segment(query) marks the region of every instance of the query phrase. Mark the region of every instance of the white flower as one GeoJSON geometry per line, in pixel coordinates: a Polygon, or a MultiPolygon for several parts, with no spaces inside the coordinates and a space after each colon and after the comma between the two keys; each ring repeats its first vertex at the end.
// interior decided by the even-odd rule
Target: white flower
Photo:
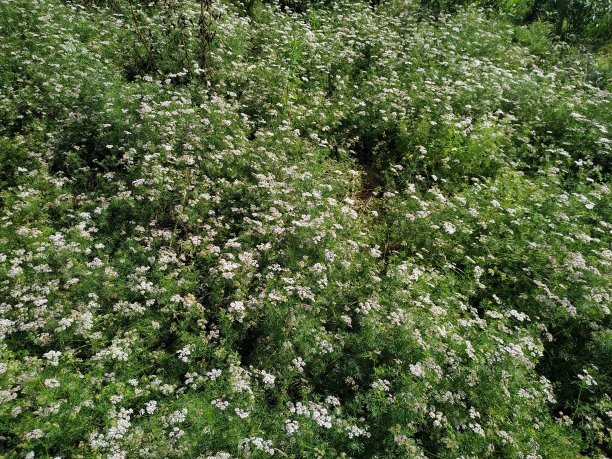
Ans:
{"type": "Polygon", "coordinates": [[[485,434],[484,430],[480,424],[476,423],[469,423],[469,427],[473,430],[472,431],[479,435],[484,437],[486,435],[485,434]]]}
{"type": "Polygon", "coordinates": [[[352,425],[347,428],[347,433],[349,438],[355,438],[363,436],[368,432],[366,430],[355,425],[352,425]]]}
{"type": "Polygon", "coordinates": [[[596,381],[589,373],[586,369],[583,369],[583,374],[579,374],[578,377],[581,380],[585,382],[586,386],[594,386],[598,385],[596,381]]]}
{"type": "Polygon", "coordinates": [[[332,353],[334,349],[333,350],[333,345],[328,341],[324,339],[320,341],[319,346],[320,349],[322,353],[332,353]]]}
{"type": "Polygon", "coordinates": [[[302,373],[305,366],[306,365],[304,361],[301,357],[297,357],[293,359],[292,362],[299,372],[302,373]]]}
{"type": "Polygon", "coordinates": [[[238,321],[238,322],[242,322],[244,318],[246,315],[246,309],[243,301],[234,301],[230,303],[228,310],[238,321]]]}
{"type": "Polygon", "coordinates": [[[378,379],[372,383],[372,388],[380,390],[384,392],[388,392],[390,389],[390,383],[388,380],[384,379],[378,379]]]}
{"type": "Polygon", "coordinates": [[[228,407],[230,402],[218,399],[215,399],[211,401],[211,404],[222,411],[226,410],[228,407]]]}
{"type": "Polygon", "coordinates": [[[288,436],[291,436],[299,430],[299,425],[298,421],[288,419],[288,420],[285,421],[285,429],[288,436]]]}
{"type": "Polygon", "coordinates": [[[456,229],[456,228],[452,223],[448,222],[443,222],[443,226],[445,231],[449,234],[451,235],[455,233],[456,229]]]}
{"type": "Polygon", "coordinates": [[[54,366],[58,366],[59,362],[59,358],[62,354],[61,352],[53,350],[47,352],[42,356],[47,360],[48,360],[50,365],[54,366]]]}
{"type": "Polygon", "coordinates": [[[25,434],[26,439],[31,440],[39,439],[43,437],[44,437],[44,432],[40,429],[35,429],[25,434]]]}
{"type": "Polygon", "coordinates": [[[222,370],[218,369],[212,369],[206,373],[206,375],[209,379],[214,380],[221,376],[222,372],[222,370]]]}
{"type": "Polygon", "coordinates": [[[45,386],[49,388],[56,388],[60,386],[60,381],[55,378],[51,378],[44,381],[45,386]]]}
{"type": "Polygon", "coordinates": [[[420,363],[415,363],[417,364],[410,364],[409,367],[410,370],[413,374],[414,375],[418,377],[423,377],[424,375],[424,371],[420,363]]]}
{"type": "Polygon", "coordinates": [[[157,401],[153,400],[151,400],[145,405],[145,409],[147,413],[147,414],[151,415],[152,414],[157,410],[157,405],[158,405],[157,401]]]}
{"type": "Polygon", "coordinates": [[[168,425],[174,425],[184,423],[187,417],[188,411],[188,409],[186,408],[182,408],[171,413],[166,419],[168,425]]]}
{"type": "Polygon", "coordinates": [[[231,455],[229,453],[223,452],[219,452],[212,456],[206,456],[206,459],[231,459],[231,455]]]}
{"type": "Polygon", "coordinates": [[[191,355],[191,346],[188,345],[181,349],[177,351],[178,356],[180,360],[186,363],[189,363],[189,355],[191,355]]]}
{"type": "Polygon", "coordinates": [[[275,382],[275,376],[263,370],[262,370],[261,374],[262,374],[264,384],[270,387],[274,386],[275,382]]]}

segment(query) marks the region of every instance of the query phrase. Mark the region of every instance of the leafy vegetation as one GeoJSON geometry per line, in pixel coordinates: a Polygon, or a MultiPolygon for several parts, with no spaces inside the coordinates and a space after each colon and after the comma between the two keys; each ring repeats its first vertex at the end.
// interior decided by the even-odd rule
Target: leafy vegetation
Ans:
{"type": "Polygon", "coordinates": [[[30,0],[0,0],[0,457],[217,458],[243,457],[512,458],[606,458],[612,450],[612,330],[612,211],[609,183],[612,166],[610,75],[609,12],[598,3],[584,2],[590,14],[555,10],[561,3],[504,2],[497,5],[399,0],[372,2],[326,1],[30,0]]]}

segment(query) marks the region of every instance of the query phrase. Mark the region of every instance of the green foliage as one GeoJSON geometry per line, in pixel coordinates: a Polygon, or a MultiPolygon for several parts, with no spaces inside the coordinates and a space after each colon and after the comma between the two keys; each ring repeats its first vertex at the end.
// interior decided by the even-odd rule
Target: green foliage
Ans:
{"type": "Polygon", "coordinates": [[[547,21],[554,31],[556,35],[570,41],[579,41],[596,47],[609,43],[612,36],[612,4],[605,0],[504,0],[500,1],[486,0],[419,0],[419,4],[424,11],[436,16],[447,13],[451,13],[466,5],[472,5],[490,8],[501,12],[518,24],[528,25],[536,21],[547,21]]]}
{"type": "Polygon", "coordinates": [[[528,48],[531,53],[539,56],[543,56],[550,52],[551,48],[553,48],[552,35],[552,28],[549,23],[541,21],[536,21],[526,26],[517,28],[515,32],[515,36],[517,41],[528,48]]]}
{"type": "MultiPolygon", "coordinates": [[[[503,12],[443,1],[421,5],[411,1],[278,3],[222,1],[205,4],[203,31],[201,2],[6,0],[0,3],[0,246],[0,456],[10,457],[208,458],[269,457],[484,458],[488,457],[605,458],[611,447],[611,391],[612,206],[609,184],[612,161],[612,114],[607,47],[594,56],[554,39],[554,12],[542,8],[528,25],[520,25],[534,9],[534,3],[504,2],[503,12]]],[[[565,34],[589,34],[590,21],[579,26],[573,11],[562,23],[565,34]]]]}

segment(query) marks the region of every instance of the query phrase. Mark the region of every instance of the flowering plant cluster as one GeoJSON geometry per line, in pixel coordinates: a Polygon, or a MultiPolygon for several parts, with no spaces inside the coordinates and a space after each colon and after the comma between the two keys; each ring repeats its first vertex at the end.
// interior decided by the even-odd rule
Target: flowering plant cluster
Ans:
{"type": "Polygon", "coordinates": [[[199,1],[120,1],[0,0],[0,456],[10,458],[351,458],[605,458],[612,448],[612,329],[612,205],[609,180],[612,169],[612,101],[609,83],[591,54],[553,40],[546,25],[517,26],[492,10],[467,7],[429,19],[411,0],[307,2],[275,3],[224,1],[207,2],[211,33],[203,69],[198,34],[199,1]]]}

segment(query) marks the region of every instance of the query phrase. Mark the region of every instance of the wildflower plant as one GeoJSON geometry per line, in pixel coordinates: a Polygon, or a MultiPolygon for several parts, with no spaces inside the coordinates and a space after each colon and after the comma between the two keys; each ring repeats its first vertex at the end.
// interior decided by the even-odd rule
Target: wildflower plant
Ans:
{"type": "Polygon", "coordinates": [[[0,375],[0,454],[6,457],[211,458],[252,457],[516,457],[531,458],[606,457],[611,449],[610,312],[612,293],[612,207],[610,198],[612,98],[593,55],[553,39],[549,26],[519,25],[493,9],[465,5],[430,17],[415,2],[233,2],[2,0],[0,4],[0,375]]]}

